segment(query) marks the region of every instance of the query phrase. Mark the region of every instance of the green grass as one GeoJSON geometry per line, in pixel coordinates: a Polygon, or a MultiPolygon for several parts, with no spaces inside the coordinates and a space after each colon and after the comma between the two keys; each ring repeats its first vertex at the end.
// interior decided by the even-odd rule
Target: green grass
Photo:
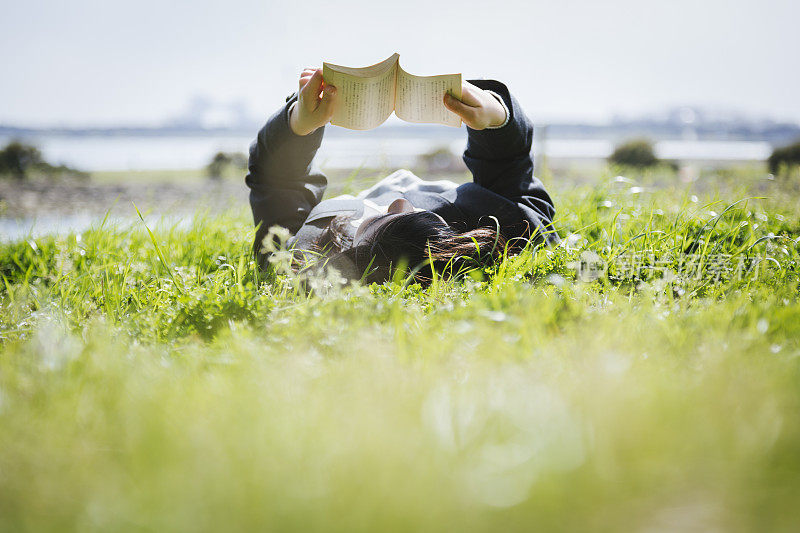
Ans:
{"type": "MultiPolygon", "coordinates": [[[[185,169],[131,170],[97,171],[89,173],[91,181],[98,184],[155,184],[160,183],[187,184],[209,182],[206,168],[192,169],[185,169]]],[[[361,185],[374,183],[375,179],[389,174],[392,170],[386,169],[360,169],[355,171],[347,169],[335,169],[327,172],[330,187],[327,194],[341,194],[339,187],[344,187],[350,192],[358,192],[362,189],[361,185]]],[[[223,170],[221,180],[241,182],[246,169],[241,169],[228,165],[223,170]]],[[[47,178],[42,176],[34,176],[40,178],[47,178]]]]}
{"type": "Polygon", "coordinates": [[[796,181],[766,180],[760,171],[709,172],[690,185],[660,171],[619,180],[606,173],[583,185],[560,184],[549,176],[558,211],[557,225],[566,245],[552,249],[533,249],[508,259],[481,280],[437,282],[427,289],[397,285],[346,288],[318,283],[309,295],[288,275],[258,280],[250,256],[252,229],[246,208],[211,217],[198,213],[189,229],[162,226],[148,216],[130,226],[102,224],[84,234],[0,244],[0,530],[63,530],[608,531],[797,531],[800,494],[800,305],[798,298],[800,203],[796,181]]]}
{"type": "Polygon", "coordinates": [[[100,183],[107,183],[111,184],[124,183],[158,183],[167,181],[183,183],[188,183],[198,181],[203,181],[208,179],[205,169],[170,169],[166,170],[131,170],[109,171],[96,171],[89,174],[93,182],[100,183]]]}

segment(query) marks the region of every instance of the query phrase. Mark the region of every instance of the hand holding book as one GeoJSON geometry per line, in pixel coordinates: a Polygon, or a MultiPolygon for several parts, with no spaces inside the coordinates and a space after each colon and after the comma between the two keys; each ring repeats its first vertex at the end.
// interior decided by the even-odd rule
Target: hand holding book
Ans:
{"type": "Polygon", "coordinates": [[[298,99],[290,111],[289,120],[291,128],[295,134],[303,136],[310,134],[329,122],[334,113],[337,96],[337,89],[331,85],[323,87],[323,78],[321,69],[306,68],[301,75],[299,82],[298,99]]]}
{"type": "Polygon", "coordinates": [[[507,119],[505,108],[493,94],[483,90],[465,81],[462,85],[462,96],[460,100],[448,93],[444,97],[444,104],[448,109],[457,114],[466,125],[472,129],[479,130],[496,127],[505,123],[507,119]]]}

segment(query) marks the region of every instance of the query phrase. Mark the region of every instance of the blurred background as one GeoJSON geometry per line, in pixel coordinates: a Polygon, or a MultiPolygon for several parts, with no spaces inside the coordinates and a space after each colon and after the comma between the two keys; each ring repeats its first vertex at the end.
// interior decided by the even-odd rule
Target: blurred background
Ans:
{"type": "MultiPolygon", "coordinates": [[[[0,228],[6,235],[48,225],[45,217],[81,211],[85,219],[139,193],[145,206],[161,212],[211,196],[245,202],[244,155],[259,128],[295,89],[301,69],[327,61],[350,66],[367,66],[399,51],[404,69],[420,75],[462,72],[465,78],[493,78],[506,82],[536,125],[537,173],[552,179],[575,179],[611,164],[664,164],[675,170],[676,180],[698,180],[705,170],[738,166],[768,170],[772,151],[800,139],[800,34],[796,30],[800,4],[789,0],[721,0],[653,2],[634,0],[493,3],[465,1],[446,3],[413,0],[400,2],[318,1],[161,1],[36,0],[6,4],[0,26],[2,84],[0,88],[0,189],[0,228]],[[638,140],[620,159],[608,159],[617,147],[638,140]]],[[[465,140],[465,129],[412,125],[392,117],[382,127],[365,133],[329,127],[318,160],[335,182],[357,175],[368,178],[404,166],[423,176],[448,174],[460,180],[466,171],[459,158],[465,140]]]]}

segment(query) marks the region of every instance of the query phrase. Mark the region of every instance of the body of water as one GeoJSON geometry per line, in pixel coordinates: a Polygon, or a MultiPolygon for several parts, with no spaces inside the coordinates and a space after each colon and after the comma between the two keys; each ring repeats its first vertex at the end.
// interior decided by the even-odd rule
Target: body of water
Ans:
{"type": "MultiPolygon", "coordinates": [[[[204,167],[217,151],[232,151],[247,152],[254,136],[104,136],[43,135],[24,139],[39,147],[48,161],[67,165],[88,171],[129,170],[191,169],[204,167]]],[[[419,156],[439,148],[447,148],[457,155],[463,150],[466,135],[455,131],[439,136],[389,138],[361,132],[342,132],[326,137],[318,154],[318,162],[325,168],[387,167],[391,168],[413,166],[419,156]]],[[[765,142],[729,141],[685,141],[677,140],[656,142],[656,150],[659,157],[678,160],[743,161],[764,161],[771,152],[771,146],[765,142]]],[[[565,139],[549,139],[534,146],[534,155],[541,155],[543,150],[549,158],[566,159],[603,159],[613,151],[614,142],[605,140],[565,139]]],[[[9,139],[0,137],[0,143],[5,144],[9,139]]]]}

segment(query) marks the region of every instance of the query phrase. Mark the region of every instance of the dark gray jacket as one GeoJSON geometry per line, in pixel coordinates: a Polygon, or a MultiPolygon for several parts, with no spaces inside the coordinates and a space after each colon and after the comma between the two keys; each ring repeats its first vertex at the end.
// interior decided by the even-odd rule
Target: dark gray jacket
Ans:
{"type": "MultiPolygon", "coordinates": [[[[470,80],[475,86],[493,91],[502,97],[510,113],[508,124],[500,129],[475,130],[468,128],[467,144],[463,158],[473,177],[473,182],[436,192],[416,189],[394,194],[393,198],[404,197],[417,207],[435,212],[456,230],[466,231],[480,227],[495,227],[499,223],[501,234],[507,239],[520,237],[555,243],[559,239],[552,226],[554,211],[553,202],[540,181],[533,176],[532,142],[533,127],[515,99],[503,83],[492,80],[470,80]]],[[[276,224],[285,227],[295,236],[290,243],[300,249],[310,249],[332,218],[340,214],[362,215],[363,199],[326,200],[331,209],[320,204],[328,181],[312,162],[323,138],[324,127],[305,137],[293,134],[288,121],[288,109],[297,98],[296,94],[287,98],[286,104],[269,119],[250,148],[249,171],[245,180],[250,190],[250,202],[257,230],[254,249],[261,265],[264,257],[259,253],[260,244],[270,227],[276,224]]]]}

